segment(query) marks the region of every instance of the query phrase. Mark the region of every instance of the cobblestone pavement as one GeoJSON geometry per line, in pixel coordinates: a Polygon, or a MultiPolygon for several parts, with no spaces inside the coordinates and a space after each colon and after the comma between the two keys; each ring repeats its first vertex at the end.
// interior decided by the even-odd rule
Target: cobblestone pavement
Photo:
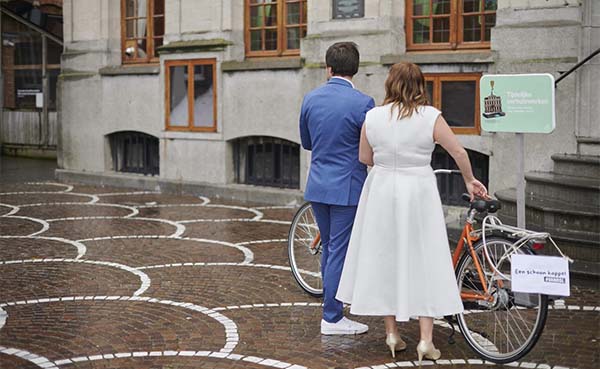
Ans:
{"type": "MultiPolygon", "coordinates": [[[[295,209],[290,207],[253,207],[200,197],[167,195],[76,185],[16,182],[0,184],[0,368],[141,368],[339,368],[415,366],[418,329],[416,321],[401,325],[401,333],[410,348],[392,360],[384,343],[383,326],[380,318],[356,318],[371,326],[370,333],[361,336],[327,337],[319,335],[320,301],[303,293],[295,283],[289,270],[286,249],[287,230],[295,209]]],[[[573,285],[573,296],[556,302],[551,308],[545,331],[536,348],[517,365],[526,368],[595,368],[599,358],[600,303],[598,290],[573,285]]],[[[444,355],[437,366],[457,368],[488,367],[468,348],[461,336],[453,346],[447,343],[448,329],[436,327],[434,340],[444,355]]]]}

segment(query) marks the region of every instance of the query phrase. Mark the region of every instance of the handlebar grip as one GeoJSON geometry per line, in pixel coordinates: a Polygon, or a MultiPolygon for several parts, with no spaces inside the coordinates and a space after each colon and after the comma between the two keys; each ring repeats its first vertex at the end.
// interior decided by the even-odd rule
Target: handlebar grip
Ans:
{"type": "Polygon", "coordinates": [[[461,196],[461,197],[464,201],[469,202],[471,201],[471,198],[469,194],[467,193],[463,193],[461,196]]]}

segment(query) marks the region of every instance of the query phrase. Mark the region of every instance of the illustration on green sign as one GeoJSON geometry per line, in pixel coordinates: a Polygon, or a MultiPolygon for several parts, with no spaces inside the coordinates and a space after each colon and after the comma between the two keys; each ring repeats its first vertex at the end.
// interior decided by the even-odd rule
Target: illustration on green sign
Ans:
{"type": "Polygon", "coordinates": [[[488,132],[540,133],[551,133],[555,127],[555,111],[554,78],[549,74],[527,74],[499,75],[483,75],[479,86],[481,127],[488,132]]]}
{"type": "Polygon", "coordinates": [[[483,114],[484,117],[489,118],[497,117],[501,117],[506,115],[502,110],[502,100],[500,96],[494,95],[494,87],[495,81],[491,79],[490,84],[491,88],[490,95],[484,98],[484,102],[485,110],[483,114]]]}

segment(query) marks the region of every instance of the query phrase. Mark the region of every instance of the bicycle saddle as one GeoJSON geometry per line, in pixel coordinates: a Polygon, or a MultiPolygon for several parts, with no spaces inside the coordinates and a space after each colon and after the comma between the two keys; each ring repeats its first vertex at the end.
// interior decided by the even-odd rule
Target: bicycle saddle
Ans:
{"type": "Polygon", "coordinates": [[[483,212],[494,213],[501,209],[501,203],[497,200],[491,200],[477,199],[472,202],[470,200],[470,195],[464,193],[461,198],[466,201],[470,202],[470,207],[470,209],[474,209],[481,213],[483,212]]]}

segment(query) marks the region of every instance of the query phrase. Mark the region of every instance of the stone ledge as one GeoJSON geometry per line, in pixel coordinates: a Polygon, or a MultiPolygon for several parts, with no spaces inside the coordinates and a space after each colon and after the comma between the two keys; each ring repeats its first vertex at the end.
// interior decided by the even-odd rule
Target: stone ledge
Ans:
{"type": "Polygon", "coordinates": [[[167,54],[199,52],[218,51],[223,51],[228,46],[233,45],[233,42],[223,39],[204,39],[206,40],[201,40],[179,41],[171,42],[165,45],[158,47],[157,51],[159,55],[167,54]]]}
{"type": "Polygon", "coordinates": [[[109,172],[99,173],[57,169],[55,173],[57,180],[69,183],[79,183],[100,186],[110,186],[153,191],[157,190],[164,193],[199,195],[251,203],[271,205],[277,205],[300,204],[304,202],[301,190],[283,189],[237,184],[215,184],[199,182],[174,180],[151,176],[147,176],[136,174],[109,172]]]}
{"type": "Polygon", "coordinates": [[[398,55],[383,55],[380,60],[383,65],[389,65],[404,61],[411,62],[417,64],[491,64],[495,63],[497,56],[496,52],[491,51],[479,52],[469,52],[457,51],[455,52],[410,52],[398,55]]]}
{"type": "Polygon", "coordinates": [[[160,72],[160,66],[156,64],[151,65],[130,65],[110,66],[99,69],[99,74],[102,76],[111,76],[134,75],[158,75],[160,72]]]}
{"type": "Polygon", "coordinates": [[[301,69],[303,66],[303,60],[299,57],[294,57],[292,58],[253,58],[242,61],[232,61],[222,62],[221,67],[223,72],[232,72],[240,71],[261,70],[294,69],[301,69]]]}
{"type": "Polygon", "coordinates": [[[64,70],[59,74],[58,79],[59,79],[63,81],[74,81],[86,79],[95,77],[97,74],[93,72],[83,71],[68,70],[64,70]]]}

